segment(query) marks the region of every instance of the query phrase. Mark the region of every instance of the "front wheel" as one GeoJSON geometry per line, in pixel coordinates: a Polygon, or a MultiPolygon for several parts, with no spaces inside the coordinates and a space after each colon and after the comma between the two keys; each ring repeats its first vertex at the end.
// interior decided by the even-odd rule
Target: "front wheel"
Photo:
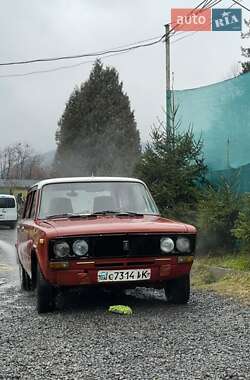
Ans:
{"type": "Polygon", "coordinates": [[[40,268],[39,264],[37,262],[37,309],[38,313],[44,313],[53,311],[55,307],[55,288],[51,285],[45,280],[41,271],[40,268]]]}
{"type": "Polygon", "coordinates": [[[164,290],[165,290],[165,293],[168,303],[175,304],[184,304],[188,303],[190,296],[190,276],[189,274],[182,277],[170,280],[166,283],[164,290]]]}

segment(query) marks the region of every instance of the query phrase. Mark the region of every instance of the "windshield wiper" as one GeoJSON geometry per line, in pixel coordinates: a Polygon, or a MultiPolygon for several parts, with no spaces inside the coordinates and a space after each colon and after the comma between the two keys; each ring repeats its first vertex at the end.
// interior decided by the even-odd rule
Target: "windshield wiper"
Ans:
{"type": "Polygon", "coordinates": [[[104,210],[102,211],[98,211],[93,213],[92,215],[98,215],[96,216],[101,215],[114,215],[119,214],[119,211],[109,210],[104,210]]]}
{"type": "Polygon", "coordinates": [[[66,218],[72,219],[77,218],[84,218],[101,216],[110,215],[114,215],[119,217],[122,216],[128,216],[143,217],[143,214],[134,212],[126,211],[127,212],[123,211],[105,210],[103,211],[99,211],[92,213],[85,214],[77,213],[66,213],[58,214],[47,216],[46,220],[47,219],[51,219],[66,218]]]}
{"type": "Polygon", "coordinates": [[[47,216],[46,219],[54,219],[63,218],[67,218],[71,216],[72,215],[74,214],[68,213],[61,213],[63,214],[59,214],[51,215],[47,216]]]}
{"type": "Polygon", "coordinates": [[[86,218],[92,216],[97,216],[93,214],[88,214],[72,213],[63,213],[65,214],[61,214],[51,215],[49,216],[45,219],[49,219],[66,218],[70,218],[68,219],[77,218],[86,218]]]}
{"type": "Polygon", "coordinates": [[[107,215],[124,216],[137,216],[142,217],[143,215],[144,214],[134,212],[126,211],[118,211],[104,210],[106,211],[101,211],[93,213],[92,215],[107,215]]]}
{"type": "Polygon", "coordinates": [[[121,211],[123,212],[120,212],[116,215],[121,216],[130,216],[143,217],[143,214],[141,213],[127,211],[125,212],[121,211]]]}

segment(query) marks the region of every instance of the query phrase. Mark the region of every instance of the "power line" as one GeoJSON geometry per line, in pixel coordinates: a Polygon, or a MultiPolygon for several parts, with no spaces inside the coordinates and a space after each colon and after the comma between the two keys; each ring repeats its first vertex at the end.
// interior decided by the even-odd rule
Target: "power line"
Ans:
{"type": "MultiPolygon", "coordinates": [[[[166,36],[166,35],[154,37],[150,39],[139,41],[133,44],[134,46],[123,45],[117,48],[113,48],[112,50],[101,52],[97,52],[99,56],[103,59],[112,57],[127,53],[128,52],[137,48],[147,46],[151,46],[155,45],[163,40],[166,36]],[[154,39],[158,39],[156,41],[149,43],[149,41],[156,40],[154,39]],[[147,42],[146,44],[138,45],[145,42],[147,42]],[[107,52],[111,52],[113,51],[115,52],[110,54],[107,52]]],[[[67,65],[49,69],[33,71],[25,73],[20,73],[0,75],[0,78],[8,78],[23,77],[38,74],[48,73],[78,67],[87,64],[95,62],[95,60],[88,60],[71,65],[67,65]]],[[[215,4],[219,3],[223,0],[204,0],[190,12],[190,15],[203,4],[202,10],[209,5],[211,8],[215,4]]],[[[185,33],[184,31],[176,32],[174,30],[176,26],[175,24],[169,32],[169,37],[174,38],[177,34],[179,35],[185,33]]],[[[174,41],[173,44],[185,38],[191,37],[193,35],[198,32],[193,33],[185,36],[174,41]]],[[[59,57],[55,60],[61,59],[65,59],[65,57],[59,57]]],[[[9,63],[12,64],[22,64],[18,62],[9,63]]],[[[27,63],[31,63],[31,59],[30,61],[24,61],[27,63]]],[[[45,61],[45,59],[38,59],[41,61],[45,61]]],[[[7,65],[0,63],[0,66],[7,65]]],[[[50,61],[55,59],[51,58],[50,57],[50,61]]],[[[87,56],[93,56],[88,54],[87,56]]],[[[81,57],[79,54],[77,57],[81,57]]],[[[70,56],[71,59],[74,56],[70,56]]],[[[32,60],[33,62],[38,60],[32,60]]]]}
{"type": "Polygon", "coordinates": [[[234,3],[240,6],[249,12],[250,12],[250,9],[245,6],[241,3],[236,0],[232,0],[234,3]]]}
{"type": "MultiPolygon", "coordinates": [[[[124,47],[111,49],[104,51],[99,51],[92,53],[79,54],[66,56],[55,57],[39,58],[20,61],[6,62],[0,63],[0,66],[6,66],[21,65],[28,64],[45,62],[49,62],[63,60],[68,60],[80,58],[95,57],[99,57],[105,55],[122,52],[126,52],[137,49],[152,46],[157,44],[163,41],[167,37],[164,33],[164,35],[158,38],[154,41],[150,40],[145,40],[145,43],[136,43],[131,46],[124,47]]],[[[191,14],[197,9],[201,6],[204,8],[204,4],[207,4],[208,0],[204,0],[192,10],[191,14]]],[[[176,26],[175,24],[169,32],[169,34],[173,32],[176,26]]],[[[223,0],[219,0],[219,2],[221,1],[223,0]]],[[[212,1],[210,0],[209,3],[212,1]]]]}
{"type": "MultiPolygon", "coordinates": [[[[39,74],[43,74],[69,69],[85,65],[86,64],[93,63],[96,61],[92,59],[92,60],[85,61],[70,65],[66,65],[44,70],[37,70],[29,72],[23,73],[8,74],[0,75],[0,78],[7,78],[24,77],[39,74]]],[[[105,59],[121,55],[127,53],[127,51],[123,52],[121,52],[108,55],[102,57],[100,58],[105,59]]],[[[174,43],[184,38],[189,37],[189,35],[178,39],[174,41],[174,43]]],[[[179,35],[182,34],[187,32],[179,32],[177,34],[179,35]]],[[[171,37],[171,38],[175,38],[176,34],[172,36],[171,37]]]]}
{"type": "MultiPolygon", "coordinates": [[[[4,75],[0,75],[0,78],[9,78],[22,77],[29,76],[37,74],[42,74],[59,71],[73,68],[85,65],[86,64],[94,63],[96,61],[92,59],[93,60],[89,60],[85,61],[70,65],[66,65],[57,67],[50,69],[40,70],[23,73],[8,74],[4,75]]],[[[106,59],[112,57],[128,53],[125,51],[126,52],[121,52],[108,55],[102,57],[102,59],[106,59]]]]}
{"type": "Polygon", "coordinates": [[[189,34],[179,38],[173,41],[172,44],[174,44],[182,40],[190,37],[196,34],[197,33],[199,32],[197,31],[195,31],[189,34]]]}
{"type": "Polygon", "coordinates": [[[0,66],[8,66],[19,65],[35,63],[48,62],[63,60],[68,60],[80,58],[94,57],[98,57],[104,55],[128,51],[144,47],[152,46],[161,42],[165,37],[165,34],[155,41],[131,46],[130,46],[126,48],[117,49],[113,49],[105,51],[101,51],[93,53],[79,54],[68,56],[53,57],[47,58],[41,58],[28,60],[11,62],[0,63],[0,66]]]}

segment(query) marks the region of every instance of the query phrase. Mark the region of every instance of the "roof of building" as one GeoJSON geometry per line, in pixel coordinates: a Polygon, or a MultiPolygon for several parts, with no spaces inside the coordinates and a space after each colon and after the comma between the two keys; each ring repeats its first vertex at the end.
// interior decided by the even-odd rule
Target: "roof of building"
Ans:
{"type": "Polygon", "coordinates": [[[32,186],[38,180],[30,179],[0,179],[0,188],[9,187],[15,187],[28,188],[32,186]]]}

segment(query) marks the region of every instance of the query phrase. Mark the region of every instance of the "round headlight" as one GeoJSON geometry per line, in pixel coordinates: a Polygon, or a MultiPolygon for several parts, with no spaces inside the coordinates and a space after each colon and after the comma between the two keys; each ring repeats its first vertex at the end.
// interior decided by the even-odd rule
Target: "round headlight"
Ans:
{"type": "Polygon", "coordinates": [[[188,238],[184,237],[179,237],[176,242],[176,246],[179,252],[180,251],[182,253],[186,253],[190,252],[190,240],[188,238]]]}
{"type": "Polygon", "coordinates": [[[161,241],[160,245],[161,249],[164,253],[169,253],[173,251],[174,249],[174,241],[170,238],[162,238],[161,241]]]}
{"type": "Polygon", "coordinates": [[[56,258],[65,258],[65,257],[70,255],[70,248],[69,244],[65,241],[63,241],[55,243],[53,248],[54,252],[56,258]]]}
{"type": "Polygon", "coordinates": [[[88,243],[84,240],[76,240],[73,244],[73,252],[78,256],[87,256],[88,250],[88,243]]]}

